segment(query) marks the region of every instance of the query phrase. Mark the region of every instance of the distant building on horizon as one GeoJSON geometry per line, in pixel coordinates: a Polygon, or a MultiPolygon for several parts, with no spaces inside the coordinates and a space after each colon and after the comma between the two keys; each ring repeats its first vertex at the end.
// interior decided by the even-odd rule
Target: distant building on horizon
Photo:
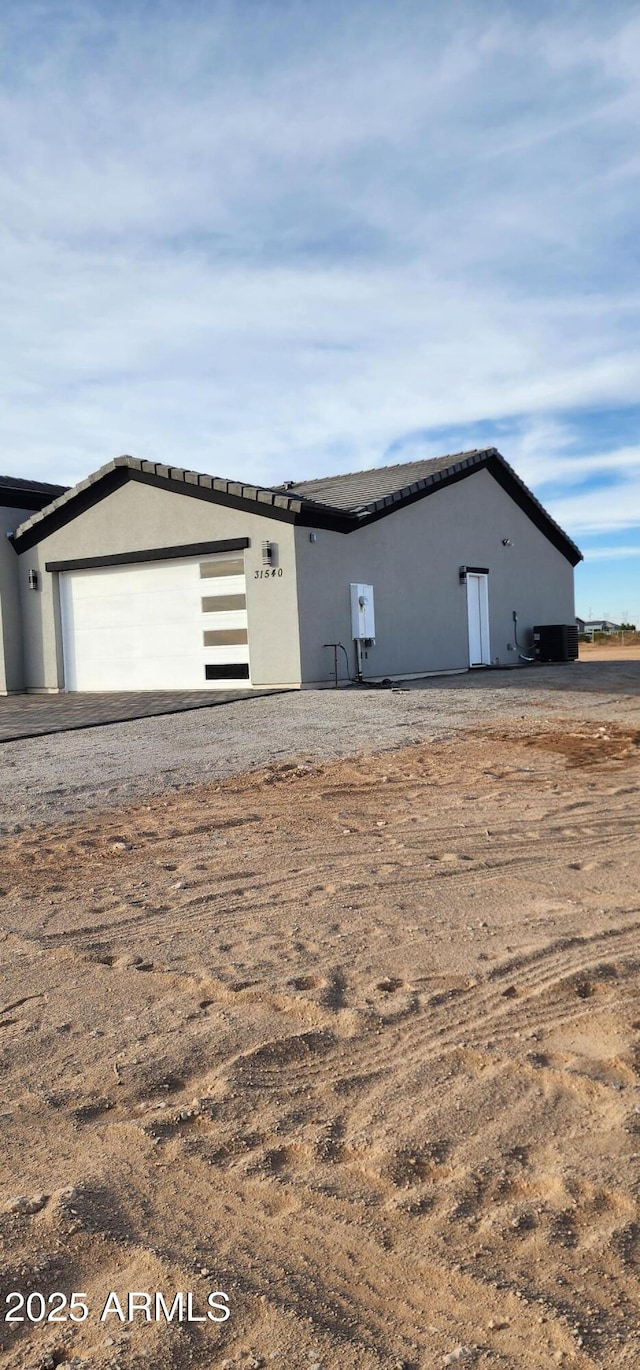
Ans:
{"type": "Polygon", "coordinates": [[[621,625],[609,620],[590,620],[586,621],[576,617],[576,624],[580,633],[593,633],[597,632],[609,634],[621,631],[621,625]]]}

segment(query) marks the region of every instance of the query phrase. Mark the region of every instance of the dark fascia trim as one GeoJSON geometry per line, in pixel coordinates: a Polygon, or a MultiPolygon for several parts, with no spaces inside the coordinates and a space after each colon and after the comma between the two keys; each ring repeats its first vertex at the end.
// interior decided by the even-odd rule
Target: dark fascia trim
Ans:
{"type": "Polygon", "coordinates": [[[485,465],[496,480],[534,524],[574,567],[583,559],[582,553],[564,534],[560,528],[547,516],[543,508],[531,499],[526,489],[512,475],[510,471],[500,459],[491,454],[485,465]]]}
{"type": "Polygon", "coordinates": [[[488,463],[482,461],[458,470],[437,475],[421,488],[415,489],[402,498],[389,496],[387,503],[372,512],[365,508],[360,514],[334,512],[324,515],[303,507],[301,513],[295,516],[295,522],[302,527],[324,528],[345,533],[350,533],[374,523],[392,514],[472,475],[488,463]]]}
{"type": "Polygon", "coordinates": [[[345,533],[351,532],[362,526],[363,519],[349,512],[328,509],[324,511],[319,505],[317,510],[299,513],[259,500],[234,496],[215,489],[182,482],[125,467],[130,478],[161,489],[204,500],[208,502],[293,525],[297,525],[345,533]]]}
{"type": "Polygon", "coordinates": [[[229,539],[166,547],[108,555],[49,562],[45,563],[45,570],[49,572],[62,572],[132,564],[144,563],[203,556],[245,549],[250,546],[250,538],[235,538],[229,539]]]}
{"type": "Polygon", "coordinates": [[[157,475],[126,466],[118,466],[56,509],[17,539],[11,539],[17,553],[26,552],[130,480],[252,514],[294,525],[349,534],[485,469],[490,473],[543,534],[574,567],[583,556],[514,476],[493,450],[479,459],[461,464],[454,470],[437,474],[425,485],[412,491],[402,498],[389,498],[389,502],[372,512],[364,510],[359,514],[346,511],[304,507],[297,512],[257,500],[234,496],[215,489],[157,475]]]}
{"type": "Polygon", "coordinates": [[[488,453],[480,459],[466,463],[455,470],[438,473],[423,487],[412,491],[400,500],[389,497],[389,503],[371,513],[365,512],[358,517],[348,516],[339,520],[334,517],[323,522],[314,514],[304,509],[296,518],[297,523],[306,527],[329,527],[337,531],[348,533],[369,525],[395,512],[473,475],[479,471],[486,469],[543,534],[573,566],[583,559],[580,552],[512,474],[497,454],[488,453]]]}
{"type": "Polygon", "coordinates": [[[130,479],[164,490],[245,512],[249,512],[289,523],[295,522],[296,516],[293,511],[256,500],[231,495],[219,490],[128,468],[117,468],[125,469],[130,479]]]}
{"type": "MultiPolygon", "coordinates": [[[[29,550],[91,508],[113,492],[132,480],[186,497],[193,498],[292,524],[296,521],[295,512],[263,502],[230,495],[215,489],[160,476],[125,466],[118,466],[93,483],[56,509],[20,536],[11,540],[17,553],[21,554],[29,550]]],[[[323,523],[317,526],[327,526],[323,523]]]]}
{"type": "Polygon", "coordinates": [[[487,567],[482,567],[466,565],[466,566],[460,568],[462,572],[463,569],[465,573],[478,574],[489,574],[491,570],[487,567]]]}
{"type": "Polygon", "coordinates": [[[401,498],[394,495],[386,496],[386,502],[373,511],[366,508],[359,514],[347,513],[341,514],[337,511],[328,515],[321,522],[321,515],[304,508],[296,518],[296,524],[307,527],[328,528],[347,534],[374,523],[437,492],[470,476],[487,464],[484,458],[453,471],[438,473],[420,488],[414,489],[401,498]]]}
{"type": "Polygon", "coordinates": [[[17,508],[34,513],[39,511],[56,496],[53,491],[49,494],[44,493],[23,491],[9,487],[0,487],[0,507],[9,508],[17,508]]]}
{"type": "Polygon", "coordinates": [[[66,502],[36,523],[34,527],[18,537],[14,534],[10,540],[17,554],[28,551],[52,534],[92,507],[100,500],[125,484],[129,473],[127,468],[119,467],[109,471],[96,485],[90,485],[75,496],[73,500],[66,502]]]}

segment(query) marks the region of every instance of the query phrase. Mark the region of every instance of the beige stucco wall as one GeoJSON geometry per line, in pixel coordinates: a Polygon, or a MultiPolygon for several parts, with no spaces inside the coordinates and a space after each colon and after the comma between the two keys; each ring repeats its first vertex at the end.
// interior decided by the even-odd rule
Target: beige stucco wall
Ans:
{"type": "Polygon", "coordinates": [[[245,552],[251,676],[252,685],[299,685],[301,677],[297,621],[297,600],[294,531],[290,524],[131,480],[20,556],[20,587],[24,628],[26,688],[31,689],[63,689],[64,680],[59,613],[59,576],[45,572],[45,562],[108,555],[238,537],[249,537],[251,546],[245,552]],[[254,574],[262,568],[261,544],[264,539],[276,544],[276,563],[284,575],[266,580],[254,574]],[[41,590],[28,591],[28,570],[32,567],[40,572],[41,590]]]}
{"type": "Polygon", "coordinates": [[[21,618],[18,573],[18,558],[6,535],[9,531],[13,532],[20,523],[31,516],[30,511],[1,506],[0,511],[0,693],[20,691],[24,685],[22,622],[21,618]]]}
{"type": "Polygon", "coordinates": [[[318,530],[316,543],[310,542],[309,529],[296,528],[299,609],[303,684],[328,680],[332,670],[332,653],[321,644],[339,640],[347,647],[352,672],[355,654],[351,636],[349,583],[362,581],[375,587],[376,643],[363,663],[363,673],[376,677],[465,668],[469,665],[467,626],[466,589],[459,581],[459,565],[488,566],[491,657],[503,664],[517,663],[512,612],[517,611],[519,643],[529,645],[534,623],[574,623],[573,568],[485,469],[349,535],[318,530]],[[502,547],[502,538],[512,539],[513,548],[502,547]]]}

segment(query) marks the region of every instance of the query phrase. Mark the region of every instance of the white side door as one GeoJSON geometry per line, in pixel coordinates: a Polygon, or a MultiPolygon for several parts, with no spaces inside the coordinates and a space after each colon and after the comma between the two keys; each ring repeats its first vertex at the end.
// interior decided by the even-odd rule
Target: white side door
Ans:
{"type": "Polygon", "coordinates": [[[489,632],[488,580],[487,573],[466,572],[467,596],[469,663],[470,667],[491,664],[489,632]]]}

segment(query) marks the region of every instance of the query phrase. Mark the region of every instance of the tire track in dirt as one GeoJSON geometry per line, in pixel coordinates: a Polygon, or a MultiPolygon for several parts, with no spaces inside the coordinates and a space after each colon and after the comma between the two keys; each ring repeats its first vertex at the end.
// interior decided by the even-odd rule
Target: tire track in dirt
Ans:
{"type": "MultiPolygon", "coordinates": [[[[391,753],[268,784],[256,776],[172,800],[163,813],[145,809],[50,832],[40,848],[15,838],[3,874],[4,969],[17,1007],[3,1039],[7,1105],[5,1162],[11,1184],[51,1193],[41,1213],[0,1215],[6,1268],[38,1280],[39,1261],[59,1281],[60,1264],[97,1299],[102,1287],[200,1286],[204,1267],[231,1293],[235,1311],[224,1342],[158,1332],[148,1346],[159,1370],[246,1364],[252,1354],[292,1370],[320,1361],[329,1370],[391,1370],[398,1359],[415,1370],[434,1370],[456,1344],[473,1346],[476,1363],[545,1370],[562,1354],[577,1370],[638,1362],[638,1256],[634,1148],[639,1148],[638,885],[636,786],[612,787],[606,766],[566,772],[563,756],[542,751],[514,777],[514,765],[533,756],[519,742],[479,741],[391,753]],[[24,997],[25,973],[38,978],[38,998],[24,997]]],[[[74,1350],[98,1368],[113,1360],[133,1370],[143,1345],[140,1328],[109,1350],[89,1328],[76,1336],[74,1350]]],[[[1,1365],[28,1365],[38,1332],[0,1355],[1,1365]]]]}

